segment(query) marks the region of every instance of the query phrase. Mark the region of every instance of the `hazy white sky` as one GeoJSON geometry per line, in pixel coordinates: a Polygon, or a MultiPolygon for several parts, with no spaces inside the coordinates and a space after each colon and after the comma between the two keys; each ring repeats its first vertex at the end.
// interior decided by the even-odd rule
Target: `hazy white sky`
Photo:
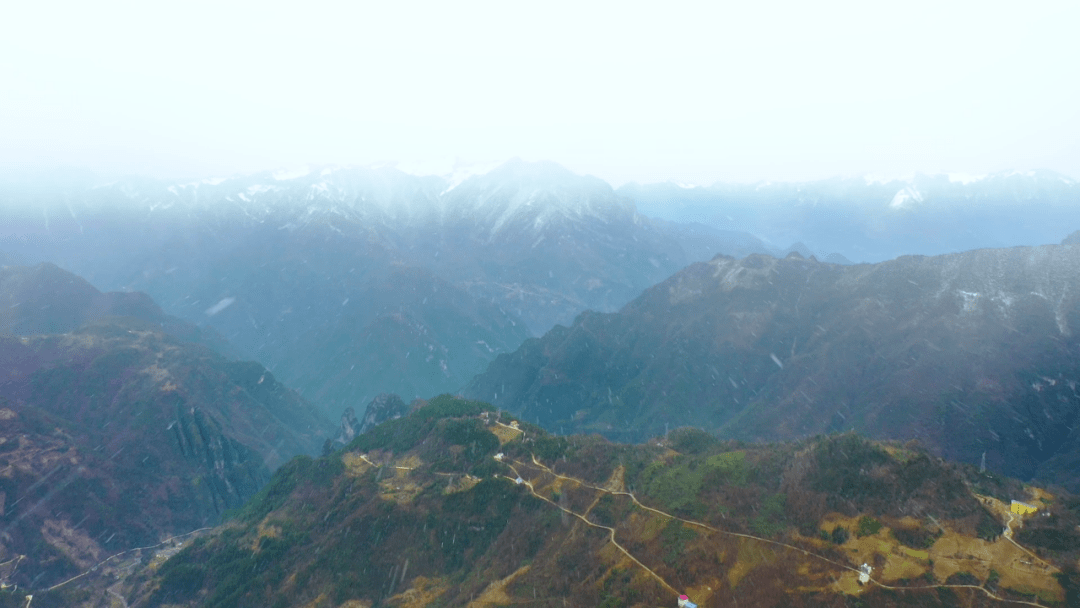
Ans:
{"type": "Polygon", "coordinates": [[[166,177],[192,177],[314,164],[363,164],[396,159],[410,164],[488,161],[508,158],[547,159],[615,182],[675,180],[700,184],[718,180],[805,179],[860,173],[963,172],[1048,168],[1080,179],[1080,2],[897,1],[583,2],[409,2],[134,1],[8,2],[0,10],[0,167],[7,171],[81,165],[107,174],[140,173],[166,177]]]}

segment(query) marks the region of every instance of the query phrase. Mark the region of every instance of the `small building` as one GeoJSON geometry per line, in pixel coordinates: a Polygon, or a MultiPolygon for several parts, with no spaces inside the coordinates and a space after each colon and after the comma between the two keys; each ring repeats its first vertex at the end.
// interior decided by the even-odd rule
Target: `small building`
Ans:
{"type": "Polygon", "coordinates": [[[502,461],[504,457],[504,453],[500,452],[494,456],[494,459],[498,461],[502,461]]]}
{"type": "Polygon", "coordinates": [[[518,421],[514,420],[510,423],[509,427],[515,430],[520,430],[518,421]]]}
{"type": "Polygon", "coordinates": [[[687,595],[679,595],[678,606],[680,608],[697,608],[697,605],[695,603],[691,602],[687,595]]]}
{"type": "Polygon", "coordinates": [[[1024,502],[1012,500],[1010,510],[1013,513],[1021,515],[1026,515],[1031,513],[1035,513],[1039,508],[1035,506],[1024,502]]]}
{"type": "Polygon", "coordinates": [[[858,580],[859,584],[865,584],[869,583],[872,570],[872,567],[865,563],[859,567],[859,571],[858,580]]]}

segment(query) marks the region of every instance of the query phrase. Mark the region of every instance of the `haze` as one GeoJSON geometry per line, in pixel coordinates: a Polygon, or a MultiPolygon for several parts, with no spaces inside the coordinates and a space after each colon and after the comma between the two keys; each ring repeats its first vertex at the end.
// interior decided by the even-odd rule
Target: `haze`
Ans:
{"type": "Polygon", "coordinates": [[[668,180],[704,184],[717,181],[806,180],[841,174],[980,173],[1008,169],[1047,169],[1080,178],[1080,79],[1076,78],[1078,3],[909,2],[887,6],[864,2],[646,3],[501,2],[264,3],[37,2],[8,5],[0,25],[0,163],[8,175],[79,166],[106,175],[139,174],[173,178],[210,176],[313,164],[365,164],[390,161],[415,172],[446,173],[451,166],[513,158],[552,160],[617,184],[668,180]]]}

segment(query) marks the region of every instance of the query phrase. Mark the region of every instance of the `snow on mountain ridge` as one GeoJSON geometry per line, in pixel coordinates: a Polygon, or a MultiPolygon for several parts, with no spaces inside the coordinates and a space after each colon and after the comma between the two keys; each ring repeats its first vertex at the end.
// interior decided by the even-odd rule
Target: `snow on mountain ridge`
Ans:
{"type": "Polygon", "coordinates": [[[888,206],[893,209],[911,208],[911,202],[920,203],[925,200],[921,192],[913,186],[909,186],[902,189],[895,194],[888,206]]]}
{"type": "MultiPolygon", "coordinates": [[[[274,214],[284,219],[302,213],[301,203],[327,208],[316,216],[372,224],[392,223],[401,230],[417,224],[436,225],[465,221],[476,224],[491,237],[515,227],[538,235],[549,226],[568,225],[586,218],[603,221],[619,218],[635,219],[635,202],[596,177],[578,175],[554,163],[532,163],[516,159],[498,166],[455,163],[447,176],[419,176],[394,165],[312,168],[212,179],[182,184],[170,184],[152,180],[129,179],[98,190],[120,192],[134,207],[157,213],[192,213],[221,215],[235,209],[259,222],[274,214]]],[[[706,197],[709,190],[731,191],[737,197],[744,188],[777,192],[768,199],[782,205],[795,201],[801,206],[830,205],[841,199],[852,204],[875,201],[889,212],[934,207],[938,204],[984,206],[1001,192],[1008,199],[1037,200],[1049,188],[1071,188],[1076,183],[1053,172],[1003,171],[981,175],[957,173],[890,178],[868,175],[805,183],[773,182],[725,189],[720,185],[697,189],[706,197]]],[[[686,191],[686,184],[669,180],[670,187],[686,191]]],[[[308,212],[303,223],[320,220],[308,212]]]]}

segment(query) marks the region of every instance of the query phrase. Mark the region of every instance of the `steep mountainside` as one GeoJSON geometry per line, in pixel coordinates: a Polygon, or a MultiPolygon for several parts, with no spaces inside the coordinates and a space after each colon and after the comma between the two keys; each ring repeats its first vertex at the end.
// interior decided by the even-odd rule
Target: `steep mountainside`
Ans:
{"type": "Polygon", "coordinates": [[[1080,225],[1080,183],[1052,172],[1004,172],[981,176],[955,175],[917,175],[907,179],[886,180],[838,178],[806,183],[717,184],[713,186],[688,188],[673,184],[627,184],[617,191],[634,201],[642,214],[671,220],[699,222],[714,228],[747,231],[781,248],[793,242],[804,242],[819,259],[836,252],[854,261],[876,262],[911,254],[934,255],[980,248],[1054,244],[1080,225]]]}
{"type": "Polygon", "coordinates": [[[145,291],[169,313],[194,322],[207,323],[333,417],[384,392],[425,396],[456,389],[500,353],[515,349],[527,335],[537,335],[587,309],[611,311],[695,259],[707,260],[718,252],[741,254],[766,250],[753,237],[697,227],[685,236],[678,226],[646,219],[606,184],[550,164],[515,161],[455,185],[440,178],[419,178],[391,169],[328,169],[303,175],[264,174],[184,184],[129,180],[94,188],[39,192],[0,192],[11,204],[0,205],[0,247],[29,260],[49,260],[105,288],[145,291]],[[328,335],[340,342],[331,352],[320,347],[328,335]],[[389,371],[408,368],[410,377],[389,371]],[[398,355],[383,359],[388,348],[398,355]]]}
{"type": "Polygon", "coordinates": [[[570,328],[559,327],[497,360],[464,391],[554,430],[599,432],[619,439],[639,440],[688,423],[732,438],[779,439],[850,429],[882,438],[916,438],[942,456],[977,463],[985,452],[987,466],[1021,478],[1038,477],[1077,485],[1076,463],[1080,457],[1080,290],[1080,246],[1046,246],[969,252],[935,257],[910,256],[874,265],[838,266],[791,257],[782,260],[756,255],[739,260],[723,257],[691,266],[650,290],[615,314],[585,313],[570,328]]]}
{"type": "Polygon", "coordinates": [[[76,574],[119,551],[158,542],[161,538],[217,522],[225,509],[238,507],[269,479],[271,471],[296,454],[317,453],[333,427],[257,363],[230,361],[206,347],[165,334],[163,324],[182,334],[198,333],[198,329],[164,315],[145,294],[101,294],[80,279],[46,264],[35,268],[0,268],[0,297],[4,326],[30,335],[0,334],[0,561],[15,567],[0,570],[0,578],[7,584],[46,586],[76,574]]]}
{"type": "MultiPolygon", "coordinates": [[[[159,566],[153,565],[114,592],[139,606],[268,607],[474,606],[674,606],[681,592],[702,606],[999,606],[1003,599],[1035,600],[1046,606],[1063,606],[1075,590],[1072,575],[1060,569],[1077,557],[1077,550],[1040,547],[1042,558],[1000,532],[1028,526],[1008,513],[1007,501],[1016,496],[1038,503],[1049,529],[1064,530],[1078,523],[1069,496],[1053,496],[1011,481],[952,466],[907,446],[873,444],[850,434],[781,445],[751,446],[720,442],[699,431],[682,428],[657,445],[612,445],[597,437],[557,437],[493,411],[484,404],[442,396],[406,417],[385,423],[356,438],[347,448],[319,459],[298,458],[278,471],[271,483],[232,520],[159,566]],[[862,563],[872,568],[863,585],[858,582],[862,563]]],[[[103,594],[87,593],[88,601],[107,601],[103,594]]],[[[62,601],[62,594],[44,594],[43,601],[62,601]]]]}

